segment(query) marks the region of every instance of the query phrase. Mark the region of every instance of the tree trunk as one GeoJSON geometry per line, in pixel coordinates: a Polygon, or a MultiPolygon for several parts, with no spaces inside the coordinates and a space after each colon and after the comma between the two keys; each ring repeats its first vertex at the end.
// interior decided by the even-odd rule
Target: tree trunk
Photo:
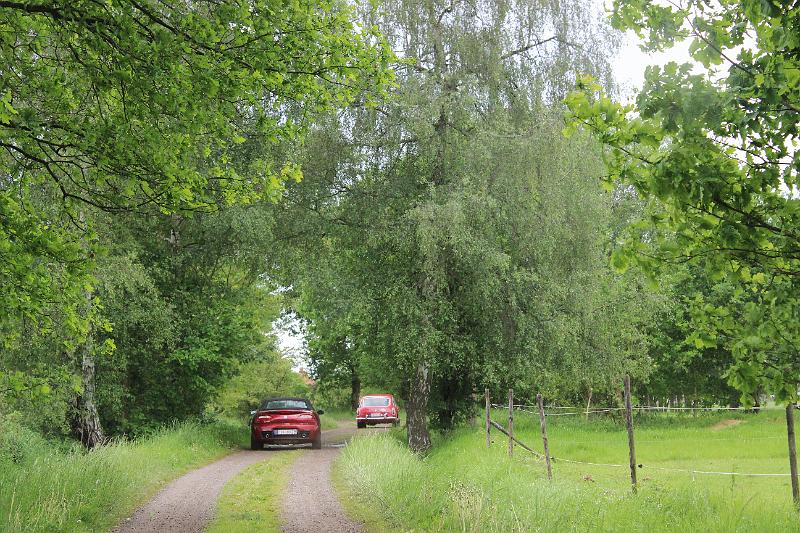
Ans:
{"type": "MultiPolygon", "coordinates": [[[[81,367],[81,380],[83,391],[76,399],[77,418],[74,430],[81,443],[88,449],[92,449],[104,441],[104,435],[95,401],[95,378],[94,341],[94,328],[92,315],[94,295],[92,290],[87,290],[85,295],[86,301],[85,312],[89,322],[85,340],[80,346],[78,355],[81,367]]],[[[92,254],[89,244],[84,236],[82,243],[84,250],[91,258],[92,254]]],[[[79,218],[82,225],[87,223],[84,213],[80,211],[79,218]]]]}
{"type": "Polygon", "coordinates": [[[352,369],[351,374],[351,408],[355,411],[359,405],[361,386],[361,382],[359,377],[356,371],[352,369]]]}
{"type": "Polygon", "coordinates": [[[104,441],[104,435],[94,398],[95,390],[95,365],[92,350],[92,339],[87,339],[82,350],[82,360],[81,373],[83,392],[78,398],[80,440],[86,448],[92,449],[104,441]]]}
{"type": "Polygon", "coordinates": [[[425,452],[430,448],[431,444],[427,421],[427,411],[431,385],[431,381],[428,363],[422,360],[418,365],[416,372],[411,381],[409,391],[409,399],[407,407],[407,431],[409,448],[414,452],[425,452]]]}
{"type": "MultiPolygon", "coordinates": [[[[76,433],[82,444],[88,449],[92,449],[104,441],[104,435],[95,401],[95,372],[93,326],[90,324],[85,341],[81,345],[79,352],[81,364],[81,380],[83,391],[77,398],[76,404],[78,411],[76,433]]],[[[87,295],[87,313],[90,313],[93,296],[90,291],[87,295]]]]}

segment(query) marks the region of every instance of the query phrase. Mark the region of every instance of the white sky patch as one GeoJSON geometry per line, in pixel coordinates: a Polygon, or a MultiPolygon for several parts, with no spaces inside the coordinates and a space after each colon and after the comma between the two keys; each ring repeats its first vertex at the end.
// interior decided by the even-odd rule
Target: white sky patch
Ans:
{"type": "Polygon", "coordinates": [[[292,360],[294,370],[304,369],[308,371],[307,362],[308,346],[306,337],[307,333],[305,323],[293,314],[283,314],[278,319],[273,322],[273,333],[277,339],[277,350],[285,357],[292,360]]]}
{"type": "Polygon", "coordinates": [[[690,39],[676,43],[674,47],[662,52],[652,53],[646,53],[639,48],[641,41],[632,30],[625,34],[617,55],[613,61],[614,74],[620,87],[622,100],[626,102],[632,101],[636,93],[643,87],[645,68],[650,65],[656,65],[663,66],[670,62],[695,64],[689,53],[690,39]]]}

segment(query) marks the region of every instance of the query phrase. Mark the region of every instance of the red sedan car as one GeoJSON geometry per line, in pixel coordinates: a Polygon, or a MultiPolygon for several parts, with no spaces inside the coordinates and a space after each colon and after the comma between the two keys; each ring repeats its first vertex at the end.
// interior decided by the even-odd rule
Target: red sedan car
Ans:
{"type": "Polygon", "coordinates": [[[385,424],[391,423],[396,427],[399,423],[399,409],[396,404],[392,394],[374,394],[372,395],[363,396],[360,400],[356,416],[357,428],[364,428],[368,425],[385,424]]]}
{"type": "Polygon", "coordinates": [[[252,413],[251,426],[251,449],[263,449],[263,445],[286,445],[311,444],[313,449],[321,449],[321,428],[319,416],[325,411],[315,411],[310,401],[304,398],[286,397],[266,399],[257,411],[252,413]]]}

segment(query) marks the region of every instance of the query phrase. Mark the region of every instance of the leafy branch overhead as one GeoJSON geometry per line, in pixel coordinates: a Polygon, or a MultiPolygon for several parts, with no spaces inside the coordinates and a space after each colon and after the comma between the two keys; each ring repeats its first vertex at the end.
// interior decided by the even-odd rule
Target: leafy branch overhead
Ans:
{"type": "MultiPolygon", "coordinates": [[[[189,212],[279,197],[287,179],[301,179],[299,167],[269,147],[300,139],[309,119],[323,110],[357,101],[368,105],[391,85],[393,55],[375,29],[352,24],[352,8],[337,0],[309,3],[264,0],[219,2],[205,1],[106,0],[4,1],[0,3],[0,186],[0,301],[5,314],[39,316],[43,302],[55,300],[61,291],[81,291],[88,282],[85,274],[95,251],[90,212],[189,212]]],[[[74,308],[75,294],[63,299],[74,308]]]]}
{"type": "Polygon", "coordinates": [[[29,181],[49,181],[58,187],[64,199],[77,200],[111,212],[153,204],[165,210],[206,208],[220,202],[231,203],[274,195],[282,177],[281,162],[261,161],[259,165],[238,169],[230,149],[250,138],[274,142],[296,139],[305,125],[304,119],[332,106],[380,95],[389,83],[391,54],[374,30],[352,26],[350,9],[335,0],[308,4],[267,1],[162,3],[150,0],[114,0],[110,1],[2,2],[0,57],[7,68],[0,83],[3,107],[0,113],[0,136],[5,168],[29,181]],[[295,105],[304,111],[292,120],[286,112],[295,105]]]}
{"type": "Polygon", "coordinates": [[[590,77],[581,78],[578,90],[565,99],[569,112],[567,133],[579,127],[592,131],[604,145],[609,187],[631,186],[649,203],[649,219],[632,227],[629,239],[620,245],[613,263],[622,270],[632,261],[653,272],[666,263],[701,262],[713,277],[733,279],[750,297],[725,309],[701,307],[696,317],[707,333],[698,343],[728,343],[739,356],[728,377],[744,392],[768,385],[783,399],[795,397],[800,373],[797,289],[800,285],[800,155],[797,142],[800,101],[800,6],[785,2],[723,1],[712,4],[697,0],[679,2],[615,1],[612,20],[618,29],[632,29],[645,39],[649,49],[668,49],[677,39],[691,38],[690,54],[705,69],[701,74],[690,64],[648,68],[644,88],[632,107],[614,103],[590,77]]]}

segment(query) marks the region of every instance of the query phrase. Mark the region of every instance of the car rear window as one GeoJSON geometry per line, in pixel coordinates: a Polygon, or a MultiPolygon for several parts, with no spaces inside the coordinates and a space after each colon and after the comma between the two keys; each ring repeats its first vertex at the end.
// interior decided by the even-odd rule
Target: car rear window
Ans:
{"type": "Polygon", "coordinates": [[[365,397],[363,400],[363,406],[368,407],[382,407],[389,406],[390,402],[389,398],[383,397],[365,397]]]}
{"type": "Polygon", "coordinates": [[[269,400],[262,405],[262,409],[267,410],[297,409],[305,409],[309,410],[312,409],[309,403],[304,400],[290,399],[284,399],[280,400],[269,400]]]}

